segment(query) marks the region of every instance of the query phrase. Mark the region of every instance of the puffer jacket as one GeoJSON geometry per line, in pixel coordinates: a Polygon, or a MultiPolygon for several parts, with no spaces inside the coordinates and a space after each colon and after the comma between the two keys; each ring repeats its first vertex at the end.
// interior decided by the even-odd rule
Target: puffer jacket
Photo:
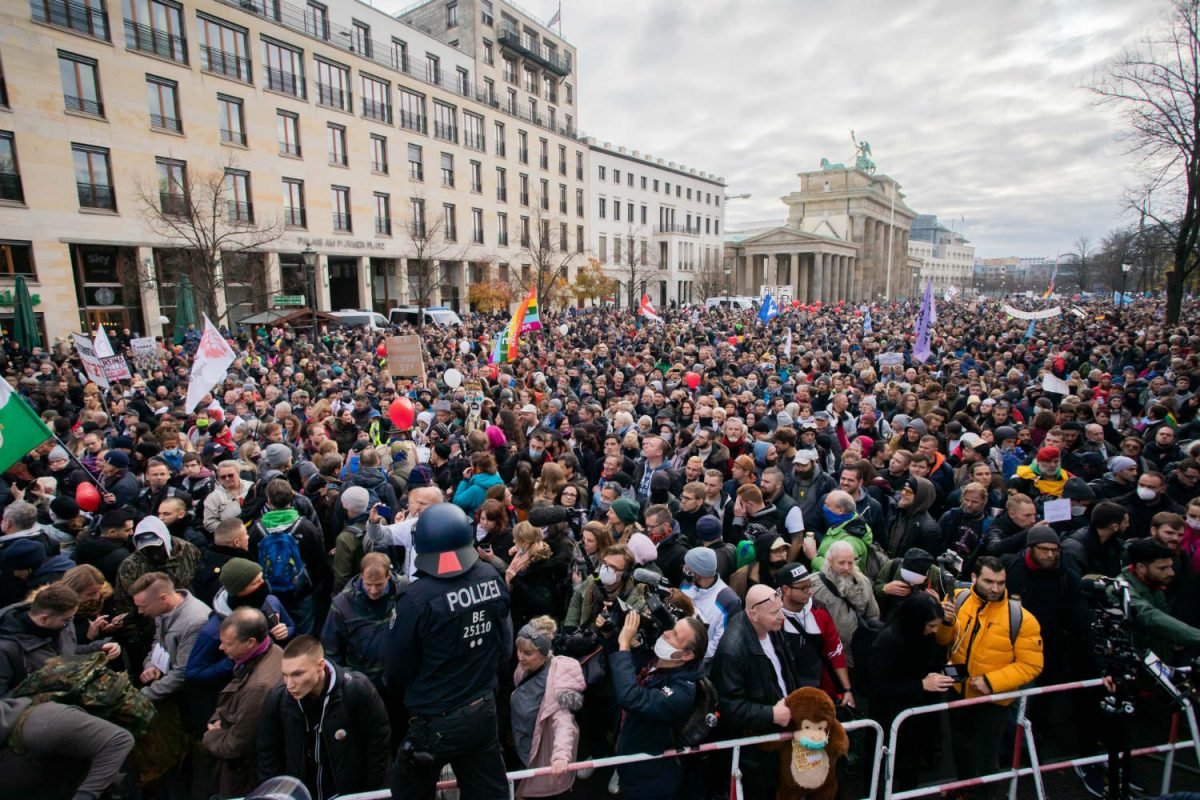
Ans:
{"type": "MultiPolygon", "coordinates": [[[[546,667],[549,671],[530,746],[530,761],[526,767],[533,769],[550,766],[558,758],[574,762],[579,738],[579,728],[573,713],[581,705],[586,685],[581,665],[575,659],[565,656],[552,656],[546,667]]],[[[575,772],[568,772],[560,776],[550,775],[528,779],[520,783],[517,790],[517,798],[555,796],[569,792],[574,782],[575,772]]],[[[518,667],[513,684],[519,686],[524,672],[518,667]]]]}
{"type": "Polygon", "coordinates": [[[460,481],[453,494],[453,503],[459,507],[470,516],[473,516],[486,499],[488,489],[504,482],[498,473],[473,473],[470,478],[460,481]]]}
{"type": "Polygon", "coordinates": [[[818,547],[818,554],[812,561],[812,569],[821,570],[824,566],[826,554],[834,542],[843,541],[849,544],[853,549],[859,570],[865,570],[867,566],[867,556],[870,546],[874,540],[873,533],[863,517],[856,513],[849,520],[826,531],[818,547]]]}
{"type": "MultiPolygon", "coordinates": [[[[985,603],[971,587],[955,592],[956,599],[962,591],[969,593],[958,612],[954,627],[938,626],[937,643],[952,646],[950,663],[965,665],[971,677],[984,677],[994,694],[1017,690],[1029,684],[1042,673],[1044,661],[1040,624],[1034,616],[1023,609],[1019,631],[1014,644],[1010,635],[1008,595],[998,602],[985,603]]],[[[960,687],[965,698],[980,696],[967,682],[960,687]]],[[[1003,705],[1012,704],[1010,700],[999,703],[1003,705]]]]}

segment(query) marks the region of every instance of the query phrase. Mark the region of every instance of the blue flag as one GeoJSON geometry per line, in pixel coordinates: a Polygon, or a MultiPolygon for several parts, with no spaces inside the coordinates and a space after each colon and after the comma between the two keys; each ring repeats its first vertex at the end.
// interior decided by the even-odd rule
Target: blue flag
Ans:
{"type": "Polygon", "coordinates": [[[1023,337],[1023,341],[1031,339],[1033,337],[1035,328],[1036,320],[1030,320],[1030,324],[1023,337]]]}
{"type": "Polygon", "coordinates": [[[933,298],[932,281],[928,280],[926,285],[919,313],[916,321],[915,332],[915,340],[913,350],[913,358],[923,364],[931,355],[930,339],[933,320],[933,298]]]}
{"type": "Polygon", "coordinates": [[[771,319],[779,314],[779,309],[772,296],[767,294],[759,310],[758,316],[759,322],[768,323],[771,319]]]}

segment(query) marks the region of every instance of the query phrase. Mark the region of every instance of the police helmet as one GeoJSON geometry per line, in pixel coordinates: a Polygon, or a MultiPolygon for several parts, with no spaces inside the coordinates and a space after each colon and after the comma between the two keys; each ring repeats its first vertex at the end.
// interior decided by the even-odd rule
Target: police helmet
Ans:
{"type": "Polygon", "coordinates": [[[475,548],[474,527],[470,519],[461,508],[450,503],[439,503],[424,510],[418,518],[414,530],[413,543],[416,554],[415,561],[416,568],[430,576],[447,578],[458,576],[472,567],[479,558],[475,548]]]}

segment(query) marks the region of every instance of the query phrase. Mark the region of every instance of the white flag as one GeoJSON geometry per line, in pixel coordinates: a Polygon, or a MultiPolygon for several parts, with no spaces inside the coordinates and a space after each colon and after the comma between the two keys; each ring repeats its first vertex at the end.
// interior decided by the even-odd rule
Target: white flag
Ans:
{"type": "Polygon", "coordinates": [[[791,356],[792,345],[793,339],[793,335],[792,330],[789,329],[785,346],[784,351],[784,357],[790,360],[791,356]]]}
{"type": "Polygon", "coordinates": [[[205,328],[196,353],[188,386],[185,409],[190,414],[212,387],[223,380],[229,367],[235,359],[235,354],[218,330],[205,315],[205,328]]]}
{"type": "Polygon", "coordinates": [[[97,356],[102,358],[115,355],[115,354],[105,329],[102,325],[97,328],[94,338],[94,348],[97,356]]]}

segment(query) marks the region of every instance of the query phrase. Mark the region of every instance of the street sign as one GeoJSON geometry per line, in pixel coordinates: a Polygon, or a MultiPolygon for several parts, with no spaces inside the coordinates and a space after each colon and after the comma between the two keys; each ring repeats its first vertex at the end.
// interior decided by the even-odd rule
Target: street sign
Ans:
{"type": "Polygon", "coordinates": [[[276,307],[303,307],[305,304],[305,297],[302,295],[275,295],[273,298],[273,305],[276,307]]]}

